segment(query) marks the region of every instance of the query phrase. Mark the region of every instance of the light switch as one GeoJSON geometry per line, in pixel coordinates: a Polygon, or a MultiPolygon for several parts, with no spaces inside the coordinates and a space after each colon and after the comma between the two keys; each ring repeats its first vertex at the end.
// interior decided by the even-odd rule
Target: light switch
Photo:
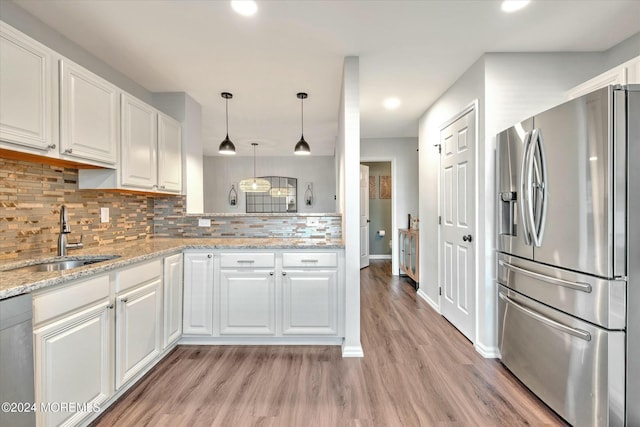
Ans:
{"type": "Polygon", "coordinates": [[[109,208],[107,207],[102,207],[104,208],[100,208],[100,222],[103,223],[108,223],[109,221],[109,208]]]}

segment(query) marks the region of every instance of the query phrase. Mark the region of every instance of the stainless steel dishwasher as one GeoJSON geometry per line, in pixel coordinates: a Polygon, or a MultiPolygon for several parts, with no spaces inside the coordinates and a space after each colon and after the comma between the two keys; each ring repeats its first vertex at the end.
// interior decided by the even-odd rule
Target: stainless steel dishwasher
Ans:
{"type": "Polygon", "coordinates": [[[0,404],[2,408],[0,412],[0,426],[25,427],[35,427],[35,412],[31,411],[34,400],[34,364],[33,353],[32,298],[30,294],[25,294],[0,301],[0,404]]]}

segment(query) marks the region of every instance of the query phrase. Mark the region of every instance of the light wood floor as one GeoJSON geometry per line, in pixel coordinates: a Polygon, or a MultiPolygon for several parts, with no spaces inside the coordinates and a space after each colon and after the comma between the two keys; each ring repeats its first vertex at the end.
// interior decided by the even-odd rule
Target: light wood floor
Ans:
{"type": "Polygon", "coordinates": [[[216,426],[233,427],[256,426],[355,426],[555,426],[565,424],[513,377],[498,361],[483,359],[457,330],[419,298],[407,280],[390,276],[391,267],[389,261],[372,261],[372,265],[361,272],[361,339],[365,355],[364,359],[342,359],[340,347],[276,347],[180,346],[162,361],[141,381],[94,424],[101,426],[216,426]]]}

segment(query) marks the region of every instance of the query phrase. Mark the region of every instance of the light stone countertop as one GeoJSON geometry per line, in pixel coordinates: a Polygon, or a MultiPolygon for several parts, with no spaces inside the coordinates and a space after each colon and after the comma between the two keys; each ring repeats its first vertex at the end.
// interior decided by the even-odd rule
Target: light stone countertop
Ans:
{"type": "Polygon", "coordinates": [[[0,261],[0,300],[85,277],[105,272],[157,257],[171,255],[186,250],[204,250],[227,249],[249,250],[260,249],[344,249],[344,242],[340,239],[331,240],[317,239],[283,238],[152,238],[100,246],[95,246],[71,251],[65,258],[46,256],[24,260],[0,261]],[[92,256],[103,256],[106,255],[119,255],[121,257],[63,271],[39,272],[15,270],[7,271],[14,268],[37,264],[47,261],[83,259],[92,256]]]}

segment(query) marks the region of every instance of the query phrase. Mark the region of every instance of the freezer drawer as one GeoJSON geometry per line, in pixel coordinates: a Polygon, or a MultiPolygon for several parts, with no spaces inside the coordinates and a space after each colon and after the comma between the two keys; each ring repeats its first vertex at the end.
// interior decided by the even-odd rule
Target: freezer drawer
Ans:
{"type": "Polygon", "coordinates": [[[623,331],[608,331],[577,319],[532,300],[503,286],[499,286],[499,346],[502,363],[536,395],[571,424],[577,426],[623,426],[625,414],[624,388],[625,384],[625,361],[624,344],[625,336],[623,331]]]}
{"type": "Polygon", "coordinates": [[[498,254],[498,282],[533,299],[556,308],[574,316],[608,329],[624,329],[626,325],[626,282],[621,280],[608,280],[544,265],[504,254],[498,254]]]}

